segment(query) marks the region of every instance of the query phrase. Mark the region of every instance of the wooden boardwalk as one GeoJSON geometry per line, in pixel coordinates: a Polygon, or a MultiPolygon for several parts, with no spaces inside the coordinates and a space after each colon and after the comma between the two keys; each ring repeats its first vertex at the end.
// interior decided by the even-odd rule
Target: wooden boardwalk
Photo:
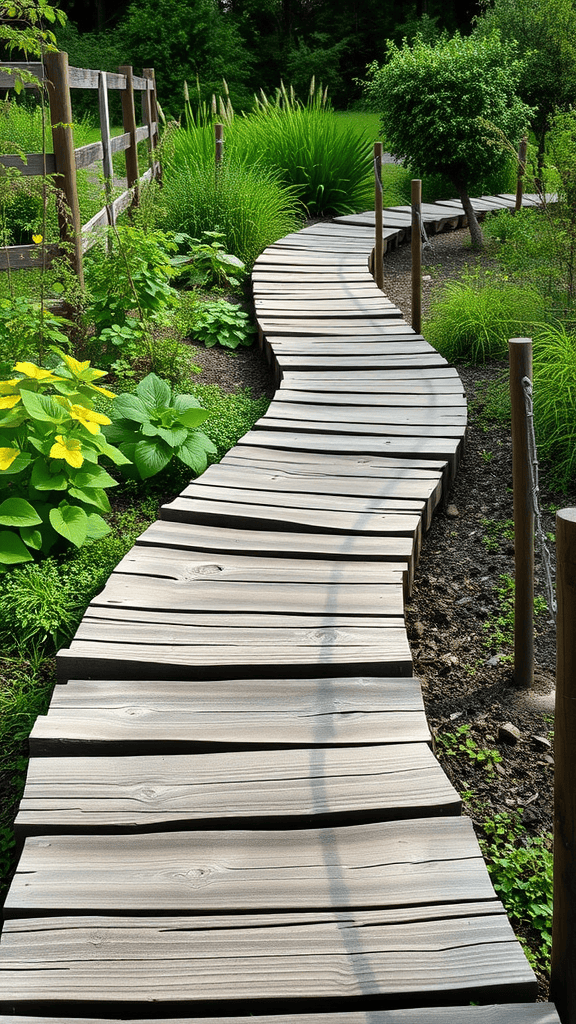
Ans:
{"type": "MultiPolygon", "coordinates": [[[[537,984],[491,884],[468,818],[432,753],[419,683],[414,679],[403,614],[424,532],[457,469],[465,437],[466,403],[459,377],[376,287],[367,267],[374,215],[365,214],[307,228],[274,244],[259,257],[252,276],[262,351],[277,370],[278,389],[267,413],[224,459],[163,509],[161,519],[144,533],[90,606],[69,649],[58,654],[60,678],[49,711],[32,730],[28,779],[16,825],[22,856],[6,904],[0,955],[0,1024],[145,1020],[287,1024],[559,1024],[553,1006],[533,1003],[537,984]]],[[[428,233],[461,226],[463,211],[455,201],[423,208],[428,233]]],[[[410,234],[407,207],[384,212],[385,246],[394,247],[410,234]]],[[[475,203],[481,212],[510,204],[510,197],[483,197],[475,203]]]]}

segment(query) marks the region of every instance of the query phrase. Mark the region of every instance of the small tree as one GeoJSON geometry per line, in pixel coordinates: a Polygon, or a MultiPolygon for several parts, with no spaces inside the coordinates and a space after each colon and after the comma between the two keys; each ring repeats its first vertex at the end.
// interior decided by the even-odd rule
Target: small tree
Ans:
{"type": "Polygon", "coordinates": [[[516,0],[482,0],[483,14],[476,19],[476,32],[483,37],[497,29],[504,40],[516,41],[523,61],[523,68],[518,87],[520,97],[533,108],[531,123],[538,145],[538,171],[541,178],[544,163],[546,136],[551,126],[553,116],[557,110],[567,110],[576,100],[576,10],[573,0],[532,0],[528,3],[520,3],[516,0]]]}
{"type": "Polygon", "coordinates": [[[471,189],[484,178],[502,168],[508,158],[505,139],[515,147],[531,115],[531,109],[518,98],[516,91],[523,64],[516,58],[512,44],[503,43],[497,34],[485,38],[463,37],[444,38],[435,44],[427,44],[418,38],[410,47],[405,41],[401,48],[388,43],[388,62],[382,67],[372,64],[366,90],[374,108],[381,113],[384,138],[391,153],[422,175],[441,173],[451,181],[461,199],[468,219],[473,247],[482,248],[483,236],[469,199],[471,189]]]}

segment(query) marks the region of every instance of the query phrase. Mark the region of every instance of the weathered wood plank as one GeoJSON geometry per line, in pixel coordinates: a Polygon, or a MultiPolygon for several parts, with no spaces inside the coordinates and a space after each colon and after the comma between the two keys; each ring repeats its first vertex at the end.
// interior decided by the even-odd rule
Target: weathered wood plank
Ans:
{"type": "Polygon", "coordinates": [[[280,831],[175,832],[133,836],[57,836],[27,839],[3,909],[6,918],[55,913],[183,912],[188,913],[277,911],[359,907],[394,907],[495,900],[495,894],[469,818],[447,817],[330,828],[280,831]]]}
{"type": "Polygon", "coordinates": [[[280,750],[256,750],[190,755],[99,757],[31,758],[26,785],[15,826],[19,835],[123,833],[176,830],[206,823],[269,822],[271,827],[330,822],[336,824],[344,818],[347,824],[460,813],[461,801],[426,744],[411,744],[280,750]]]}
{"type": "Polygon", "coordinates": [[[153,589],[143,587],[139,580],[130,575],[114,571],[102,592],[92,600],[90,607],[129,607],[139,609],[167,608],[177,610],[220,613],[224,611],[265,613],[272,608],[274,614],[318,614],[319,609],[323,615],[343,613],[358,615],[402,615],[402,588],[398,585],[367,582],[363,587],[342,584],[294,583],[287,579],[270,583],[255,583],[216,578],[212,575],[195,575],[183,581],[156,578],[153,589]],[[348,606],[353,599],[354,605],[353,612],[348,606]]]}
{"type": "Polygon", "coordinates": [[[0,156],[0,174],[2,167],[8,167],[16,169],[24,176],[50,175],[56,172],[55,158],[53,154],[45,153],[47,154],[26,154],[25,159],[20,156],[12,154],[5,154],[0,156]]]}
{"type": "MultiPolygon", "coordinates": [[[[262,678],[277,673],[304,676],[325,677],[333,674],[335,670],[348,674],[412,675],[412,662],[404,626],[396,628],[387,624],[381,628],[379,644],[361,646],[355,643],[347,644],[345,635],[338,645],[339,636],[331,635],[329,643],[299,644],[293,636],[287,644],[257,644],[247,632],[243,642],[235,645],[193,644],[180,646],[161,644],[136,645],[132,644],[80,641],[73,641],[70,648],[59,651],[57,662],[59,678],[63,679],[84,674],[92,678],[114,678],[120,671],[134,678],[197,679],[245,678],[249,673],[262,678]]],[[[320,624],[320,637],[325,637],[320,624]]]]}
{"type": "Polygon", "coordinates": [[[134,680],[73,680],[55,687],[48,714],[38,717],[30,737],[30,756],[66,756],[89,753],[102,755],[207,752],[213,750],[227,750],[430,742],[418,680],[410,678],[343,678],[321,679],[277,679],[220,681],[216,689],[212,684],[174,680],[167,691],[164,681],[134,680]]]}
{"type": "MultiPolygon", "coordinates": [[[[307,1014],[291,1013],[289,1017],[275,1014],[263,1016],[251,1014],[247,1017],[229,1016],[162,1018],[161,1024],[561,1024],[553,1003],[516,1003],[485,1006],[453,1006],[418,1008],[406,1010],[375,1010],[351,1012],[307,1014]]],[[[62,1024],[62,1018],[29,1016],[0,1016],[0,1024],[62,1024]]],[[[73,1024],[102,1024],[102,1018],[75,1017],[73,1024]]],[[[132,1019],[132,1024],[160,1024],[158,1018],[132,1019]]],[[[119,1019],[107,1018],[108,1024],[123,1024],[119,1019]]]]}
{"type": "Polygon", "coordinates": [[[245,465],[247,459],[251,464],[267,466],[271,463],[275,474],[288,473],[338,476],[371,477],[400,479],[404,477],[414,477],[420,479],[436,479],[445,471],[446,461],[411,458],[403,459],[399,457],[388,458],[371,454],[351,455],[342,454],[338,449],[322,454],[305,451],[295,451],[281,455],[274,449],[269,449],[256,444],[252,447],[247,444],[237,446],[226,454],[221,463],[245,465]]]}
{"type": "Polygon", "coordinates": [[[345,454],[388,455],[396,455],[405,458],[411,455],[422,460],[428,455],[435,460],[440,456],[448,462],[453,473],[455,472],[461,443],[457,438],[431,438],[397,437],[385,436],[376,438],[371,435],[359,434],[337,434],[313,433],[304,431],[253,429],[239,439],[238,446],[248,445],[254,447],[260,443],[263,447],[294,451],[332,452],[337,449],[345,454]]]}
{"type": "Polygon", "coordinates": [[[233,1001],[236,1012],[251,1013],[264,1001],[268,1012],[308,1011],[319,1005],[324,1012],[342,1009],[344,999],[351,1010],[405,1006],[447,1002],[490,1001],[508,992],[508,999],[529,1000],[535,997],[536,981],[504,915],[493,911],[470,917],[470,906],[434,907],[435,918],[412,923],[426,913],[406,914],[407,921],[398,922],[398,912],[341,912],[336,920],[316,921],[316,914],[286,915],[287,924],[245,916],[231,920],[224,916],[213,930],[214,918],[172,917],[157,918],[101,917],[26,919],[7,923],[4,936],[4,970],[0,982],[0,1008],[27,1013],[55,1005],[84,1014],[94,1011],[94,1004],[134,1013],[148,1011],[151,1000],[165,1017],[170,1007],[186,1010],[191,1003],[198,1011],[233,1001]],[[161,972],[151,970],[151,954],[163,968],[161,972]]]}
{"type": "Polygon", "coordinates": [[[245,506],[255,505],[253,515],[260,520],[270,515],[274,518],[278,515],[292,519],[303,525],[309,521],[316,524],[322,529],[341,528],[340,514],[355,516],[356,523],[351,524],[351,532],[358,529],[358,516],[362,521],[362,529],[368,532],[381,532],[404,536],[417,533],[424,508],[424,501],[405,499],[382,498],[357,494],[341,495],[330,491],[324,494],[309,493],[311,489],[290,492],[288,488],[245,487],[228,483],[223,478],[219,483],[212,478],[204,482],[195,481],[183,490],[177,499],[164,508],[188,510],[193,518],[198,507],[202,514],[211,512],[207,502],[215,502],[215,515],[221,515],[226,504],[231,502],[235,509],[230,513],[233,518],[238,514],[243,517],[252,513],[245,506]],[[323,522],[316,515],[316,509],[326,513],[323,522]],[[269,512],[271,508],[283,510],[269,512]],[[372,514],[377,518],[372,521],[372,514]]]}

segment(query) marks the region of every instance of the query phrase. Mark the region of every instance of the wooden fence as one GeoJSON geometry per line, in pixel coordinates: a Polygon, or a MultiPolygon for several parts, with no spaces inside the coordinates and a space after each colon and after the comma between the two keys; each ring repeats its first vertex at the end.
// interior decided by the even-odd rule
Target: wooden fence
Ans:
{"type": "MultiPolygon", "coordinates": [[[[46,85],[49,102],[54,154],[27,154],[25,159],[16,155],[0,155],[0,166],[15,168],[25,176],[51,175],[64,198],[59,215],[60,239],[70,253],[71,262],[82,284],[83,280],[82,255],[97,241],[99,229],[116,222],[117,216],[137,200],[139,185],[159,175],[159,165],[154,156],[158,138],[158,117],[154,69],[144,69],[142,78],[135,76],[130,65],[120,66],[118,74],[70,67],[66,52],[46,54],[44,63],[3,63],[0,75],[0,88],[14,88],[19,71],[27,72],[46,85]],[[101,141],[75,149],[73,137],[71,89],[98,89],[101,141]],[[107,203],[86,225],[81,224],[78,198],[76,171],[102,162],[107,203]],[[116,137],[111,137],[107,95],[110,89],[119,90],[121,94],[124,133],[116,137]],[[128,189],[112,201],[113,153],[125,151],[128,189]],[[139,176],[137,146],[144,139],[148,139],[150,166],[145,175],[139,176]],[[137,125],[134,92],[141,92],[143,125],[137,125]]],[[[4,246],[0,251],[0,269],[38,267],[38,245],[4,246]]],[[[63,251],[59,244],[46,246],[49,261],[63,251]]],[[[34,82],[23,82],[25,88],[39,88],[34,82]]]]}

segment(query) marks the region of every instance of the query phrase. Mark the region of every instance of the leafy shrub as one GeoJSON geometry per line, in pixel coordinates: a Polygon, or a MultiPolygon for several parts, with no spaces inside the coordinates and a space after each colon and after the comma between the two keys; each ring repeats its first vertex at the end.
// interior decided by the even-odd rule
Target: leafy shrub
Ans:
{"type": "Polygon", "coordinates": [[[553,859],[551,849],[551,835],[533,837],[527,836],[518,813],[512,814],[496,814],[481,824],[487,839],[479,840],[494,887],[501,898],[512,921],[527,924],[539,935],[539,945],[536,957],[527,950],[528,957],[534,965],[545,971],[548,971],[551,946],[552,912],[552,877],[553,859]]]}
{"type": "Polygon", "coordinates": [[[112,248],[108,249],[103,245],[92,251],[90,259],[86,261],[86,281],[91,297],[85,318],[96,326],[97,339],[103,348],[101,358],[110,363],[120,353],[133,357],[139,356],[147,336],[148,325],[158,319],[166,309],[176,304],[176,293],[169,283],[173,270],[170,260],[176,244],[162,231],[146,232],[138,227],[127,225],[118,227],[109,237],[112,248]]]}
{"type": "Polygon", "coordinates": [[[226,348],[235,349],[240,345],[249,347],[253,341],[256,328],[250,321],[249,315],[236,305],[223,300],[202,303],[197,310],[192,329],[194,339],[204,343],[209,349],[218,343],[226,348]]]}
{"type": "Polygon", "coordinates": [[[50,344],[67,345],[68,339],[61,329],[70,326],[69,321],[50,312],[41,303],[22,296],[16,296],[9,299],[0,299],[0,362],[36,358],[42,361],[45,350],[50,344]]]}
{"type": "Polygon", "coordinates": [[[0,504],[0,532],[0,567],[32,561],[35,555],[44,555],[65,541],[78,547],[107,533],[108,528],[99,512],[108,512],[110,507],[105,491],[116,483],[98,461],[102,455],[119,465],[127,459],[105,439],[100,428],[110,420],[105,416],[92,410],[93,399],[96,394],[113,395],[94,383],[103,373],[60,352],[64,363],[53,372],[29,362],[17,362],[13,368],[14,376],[0,383],[0,490],[9,494],[0,504]]]}
{"type": "Polygon", "coordinates": [[[507,358],[509,338],[531,336],[535,325],[545,320],[546,310],[545,299],[535,287],[517,285],[485,275],[468,273],[461,280],[447,282],[438,298],[432,302],[430,314],[422,329],[427,339],[449,361],[465,360],[474,363],[482,363],[488,360],[507,358]]]}
{"type": "Polygon", "coordinates": [[[245,264],[237,257],[226,252],[222,242],[224,235],[219,231],[203,231],[201,240],[184,234],[175,236],[175,241],[186,244],[188,251],[186,255],[179,255],[172,257],[171,264],[176,270],[179,276],[183,276],[190,287],[210,286],[215,287],[231,286],[236,288],[245,274],[245,264]]]}
{"type": "Polygon", "coordinates": [[[207,455],[216,451],[209,438],[196,428],[209,416],[192,395],[174,395],[168,384],[152,373],[138,384],[135,394],[126,393],[115,398],[112,406],[113,422],[105,428],[108,440],[119,446],[120,450],[132,463],[139,478],[144,480],[155,475],[165,468],[175,457],[199,475],[207,467],[207,455]]]}

